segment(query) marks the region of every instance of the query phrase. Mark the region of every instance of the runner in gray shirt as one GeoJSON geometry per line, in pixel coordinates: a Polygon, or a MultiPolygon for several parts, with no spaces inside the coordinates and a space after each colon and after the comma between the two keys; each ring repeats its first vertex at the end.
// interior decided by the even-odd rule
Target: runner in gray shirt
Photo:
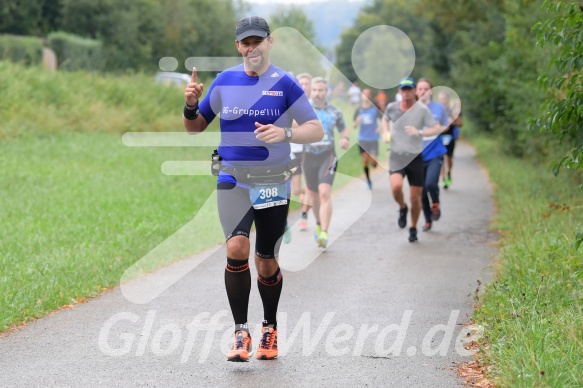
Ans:
{"type": "Polygon", "coordinates": [[[420,102],[416,102],[415,91],[416,84],[413,78],[409,77],[402,80],[399,85],[399,95],[403,98],[398,102],[393,102],[387,106],[382,122],[384,133],[390,131],[391,140],[389,164],[390,180],[394,200],[400,205],[398,224],[400,228],[406,228],[408,208],[404,200],[403,187],[403,180],[406,175],[410,186],[411,218],[411,225],[409,231],[409,241],[414,243],[418,239],[416,226],[421,210],[421,198],[424,182],[424,168],[422,156],[423,144],[423,136],[431,136],[439,134],[440,126],[435,121],[428,107],[420,102]]]}

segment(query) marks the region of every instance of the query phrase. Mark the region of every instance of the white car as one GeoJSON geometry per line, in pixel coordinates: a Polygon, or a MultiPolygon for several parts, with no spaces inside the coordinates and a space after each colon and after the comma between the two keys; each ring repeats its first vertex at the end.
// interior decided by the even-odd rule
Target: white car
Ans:
{"type": "Polygon", "coordinates": [[[182,86],[186,86],[191,81],[191,76],[187,74],[174,72],[157,72],[155,78],[156,82],[160,84],[169,85],[182,86]]]}

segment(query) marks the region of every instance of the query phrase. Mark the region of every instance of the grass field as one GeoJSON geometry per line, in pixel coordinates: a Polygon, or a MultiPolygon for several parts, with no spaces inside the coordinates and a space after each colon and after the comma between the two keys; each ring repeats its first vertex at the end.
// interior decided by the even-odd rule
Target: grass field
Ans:
{"type": "MultiPolygon", "coordinates": [[[[214,189],[213,177],[181,176],[166,176],[160,173],[160,164],[165,160],[192,159],[191,149],[173,148],[137,149],[121,145],[120,136],[112,133],[88,133],[64,132],[47,135],[17,137],[1,143],[0,160],[5,169],[0,179],[2,221],[0,235],[0,266],[3,270],[0,286],[0,329],[6,329],[11,324],[34,318],[79,298],[83,299],[98,293],[104,288],[116,285],[125,269],[189,220],[214,189]]],[[[211,244],[221,242],[214,236],[200,236],[202,241],[211,244]]]]}
{"type": "Polygon", "coordinates": [[[486,361],[491,367],[490,376],[502,387],[568,387],[583,386],[583,247],[577,251],[574,246],[577,232],[581,232],[583,224],[583,197],[578,189],[583,174],[565,170],[556,178],[543,166],[533,167],[531,162],[510,158],[504,155],[493,140],[473,139],[479,150],[479,159],[487,168],[496,187],[497,216],[493,227],[500,232],[498,271],[495,281],[488,286],[474,317],[475,321],[485,327],[485,340],[482,350],[486,361]]]}
{"type": "MultiPolygon", "coordinates": [[[[89,73],[53,73],[37,68],[24,68],[0,61],[0,107],[0,162],[4,169],[0,177],[0,213],[2,217],[0,230],[0,332],[69,304],[97,295],[105,289],[117,285],[125,270],[191,220],[215,188],[215,178],[211,176],[166,176],[160,170],[164,161],[207,161],[213,148],[193,147],[127,147],[122,142],[122,135],[129,131],[182,131],[181,110],[184,99],[182,89],[155,85],[151,76],[137,74],[120,77],[99,76],[89,73]]],[[[149,269],[183,258],[222,241],[223,237],[210,229],[195,237],[187,250],[180,248],[149,269]]],[[[341,160],[339,172],[354,176],[360,175],[360,156],[353,147],[341,160]]],[[[349,125],[353,110],[344,106],[349,125]]],[[[209,130],[217,130],[217,119],[209,130]]],[[[339,180],[334,187],[342,186],[343,181],[339,180]]]]}

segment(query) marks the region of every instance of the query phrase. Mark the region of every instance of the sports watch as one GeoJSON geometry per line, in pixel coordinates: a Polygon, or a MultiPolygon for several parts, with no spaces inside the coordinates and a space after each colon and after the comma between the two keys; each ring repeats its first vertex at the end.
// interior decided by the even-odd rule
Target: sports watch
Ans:
{"type": "Polygon", "coordinates": [[[290,141],[291,143],[292,136],[292,132],[291,128],[285,127],[284,126],[285,136],[284,141],[289,143],[290,141]]]}

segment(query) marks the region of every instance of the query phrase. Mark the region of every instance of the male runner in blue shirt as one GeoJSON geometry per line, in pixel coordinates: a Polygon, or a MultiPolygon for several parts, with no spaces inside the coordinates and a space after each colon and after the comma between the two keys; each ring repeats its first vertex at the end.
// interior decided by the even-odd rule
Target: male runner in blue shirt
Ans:
{"type": "Polygon", "coordinates": [[[372,189],[372,184],[369,172],[369,165],[375,168],[377,165],[377,161],[379,145],[380,121],[383,112],[372,103],[372,91],[368,87],[362,90],[361,106],[355,111],[353,124],[355,128],[360,125],[358,140],[358,144],[363,163],[363,167],[367,181],[369,189],[372,189]]]}
{"type": "Polygon", "coordinates": [[[226,239],[227,263],[225,274],[225,285],[235,324],[235,336],[233,346],[227,356],[228,361],[248,361],[251,345],[247,317],[251,280],[248,261],[250,253],[249,233],[253,222],[256,228],[255,263],[258,273],[257,285],[263,303],[264,313],[262,336],[256,355],[260,360],[277,358],[277,326],[276,315],[282,287],[282,276],[276,259],[285,227],[289,205],[290,143],[309,143],[323,139],[323,129],[304,92],[291,75],[270,63],[269,54],[275,42],[267,23],[262,17],[253,16],[239,20],[236,29],[236,46],[244,62],[219,74],[211,85],[205,98],[198,103],[203,91],[203,84],[197,83],[197,71],[193,69],[192,78],[185,90],[186,104],[183,111],[184,126],[189,133],[195,134],[204,131],[216,115],[220,114],[221,141],[218,150],[222,163],[217,183],[219,216],[226,239]],[[294,119],[300,126],[291,128],[294,119]]]}

